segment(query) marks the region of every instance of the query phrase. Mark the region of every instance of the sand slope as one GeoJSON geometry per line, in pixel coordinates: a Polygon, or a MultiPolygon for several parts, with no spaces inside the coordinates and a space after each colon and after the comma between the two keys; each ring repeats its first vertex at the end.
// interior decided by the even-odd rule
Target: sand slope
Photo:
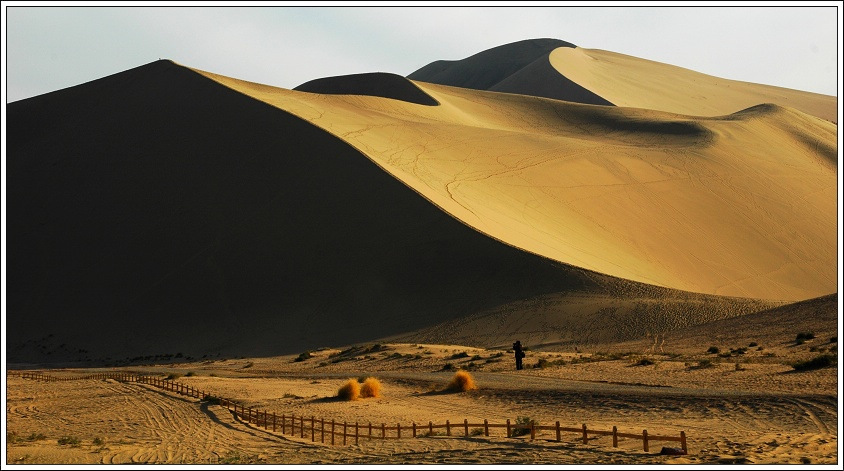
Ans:
{"type": "Polygon", "coordinates": [[[767,104],[713,119],[626,108],[591,106],[518,95],[507,95],[416,82],[418,86],[441,105],[430,107],[367,96],[307,94],[265,87],[199,71],[220,83],[304,118],[350,143],[387,171],[465,224],[511,245],[567,264],[627,279],[700,293],[798,301],[836,291],[836,125],[791,109],[767,104]]]}

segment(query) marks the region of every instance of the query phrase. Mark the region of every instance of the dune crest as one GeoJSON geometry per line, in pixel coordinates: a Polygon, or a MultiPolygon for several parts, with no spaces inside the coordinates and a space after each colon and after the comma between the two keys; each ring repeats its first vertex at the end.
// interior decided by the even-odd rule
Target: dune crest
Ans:
{"type": "Polygon", "coordinates": [[[387,98],[429,106],[435,106],[439,104],[435,99],[428,95],[409,80],[398,75],[386,73],[367,73],[316,79],[297,86],[293,90],[313,93],[332,94],[365,95],[387,98]]]}

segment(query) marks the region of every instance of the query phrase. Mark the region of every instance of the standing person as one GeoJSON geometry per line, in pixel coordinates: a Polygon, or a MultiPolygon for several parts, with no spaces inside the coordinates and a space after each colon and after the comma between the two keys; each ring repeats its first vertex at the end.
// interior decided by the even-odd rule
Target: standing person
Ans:
{"type": "Polygon", "coordinates": [[[516,370],[522,370],[523,366],[522,361],[525,356],[522,346],[518,339],[513,345],[514,353],[516,364],[516,370]]]}

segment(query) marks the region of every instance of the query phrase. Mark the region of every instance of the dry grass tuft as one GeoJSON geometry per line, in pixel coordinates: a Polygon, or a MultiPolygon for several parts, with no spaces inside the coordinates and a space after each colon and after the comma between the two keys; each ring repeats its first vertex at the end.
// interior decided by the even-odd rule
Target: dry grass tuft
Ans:
{"type": "Polygon", "coordinates": [[[351,401],[356,400],[360,397],[361,386],[357,379],[350,379],[338,390],[337,397],[343,400],[351,401]]]}
{"type": "Polygon", "coordinates": [[[361,386],[360,393],[361,398],[376,398],[380,397],[381,384],[380,381],[373,377],[366,378],[361,386]]]}
{"type": "Polygon", "coordinates": [[[478,389],[471,375],[465,371],[456,372],[446,389],[449,391],[461,392],[478,389]]]}

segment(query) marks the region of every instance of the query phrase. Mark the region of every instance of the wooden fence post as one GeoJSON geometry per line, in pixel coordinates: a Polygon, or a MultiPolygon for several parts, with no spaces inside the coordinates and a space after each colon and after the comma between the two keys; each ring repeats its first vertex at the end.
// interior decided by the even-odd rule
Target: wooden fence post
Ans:
{"type": "Polygon", "coordinates": [[[451,435],[450,424],[449,420],[446,420],[446,428],[447,436],[449,436],[451,435]]]}
{"type": "Polygon", "coordinates": [[[511,426],[510,419],[507,419],[506,422],[506,429],[507,437],[510,438],[511,436],[511,426]]]}
{"type": "Polygon", "coordinates": [[[582,424],[583,435],[582,440],[583,438],[583,444],[588,444],[587,427],[586,423],[582,424]]]}
{"type": "Polygon", "coordinates": [[[346,445],[347,429],[347,423],[348,422],[344,421],[343,426],[343,445],[346,445]]]}
{"type": "Polygon", "coordinates": [[[372,426],[371,422],[369,422],[368,427],[368,438],[371,439],[372,439],[372,426]]]}
{"type": "Polygon", "coordinates": [[[415,422],[412,422],[412,434],[413,438],[416,438],[416,426],[415,422]]]}
{"type": "Polygon", "coordinates": [[[382,439],[385,438],[385,425],[386,424],[382,423],[382,428],[381,426],[382,434],[382,439]]]}
{"type": "Polygon", "coordinates": [[[618,447],[618,442],[617,427],[615,426],[613,426],[612,434],[613,440],[613,447],[618,447]]]}
{"type": "Polygon", "coordinates": [[[688,450],[687,445],[686,436],[684,431],[681,431],[680,434],[681,443],[681,447],[686,454],[688,454],[688,450]]]}
{"type": "Polygon", "coordinates": [[[321,418],[321,443],[325,443],[324,437],[325,427],[325,423],[324,418],[321,418]]]}
{"type": "Polygon", "coordinates": [[[331,445],[334,445],[335,443],[335,421],[333,418],[331,421],[331,445]]]}
{"type": "Polygon", "coordinates": [[[356,420],[355,425],[355,444],[357,445],[359,442],[359,424],[356,420]]]}
{"type": "Polygon", "coordinates": [[[313,415],[311,418],[311,439],[313,443],[315,440],[315,419],[313,415]]]}
{"type": "Polygon", "coordinates": [[[401,437],[401,427],[400,423],[397,423],[397,438],[400,439],[401,437]]]}
{"type": "Polygon", "coordinates": [[[643,430],[643,447],[645,452],[649,452],[649,447],[647,429],[643,430]]]}
{"type": "Polygon", "coordinates": [[[300,438],[303,438],[304,440],[304,428],[305,424],[304,417],[302,414],[300,417],[300,438]]]}
{"type": "Polygon", "coordinates": [[[429,436],[432,436],[433,434],[433,425],[431,421],[429,421],[429,436]]]}
{"type": "Polygon", "coordinates": [[[561,441],[561,437],[560,422],[558,421],[557,420],[555,425],[556,437],[556,441],[559,442],[561,441]]]}
{"type": "Polygon", "coordinates": [[[468,438],[469,433],[468,430],[468,419],[464,418],[464,438],[468,438]]]}
{"type": "Polygon", "coordinates": [[[489,432],[488,421],[487,419],[484,419],[484,432],[485,436],[489,437],[489,432]]]}
{"type": "Polygon", "coordinates": [[[272,414],[272,426],[273,432],[276,432],[276,414],[274,411],[272,414]]]}

